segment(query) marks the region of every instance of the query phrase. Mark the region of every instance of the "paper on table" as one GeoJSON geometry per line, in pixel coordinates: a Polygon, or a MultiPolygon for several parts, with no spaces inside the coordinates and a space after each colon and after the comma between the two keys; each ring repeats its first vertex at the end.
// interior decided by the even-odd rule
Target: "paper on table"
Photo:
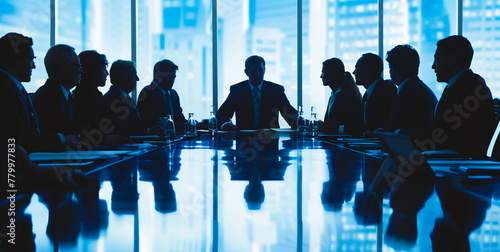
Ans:
{"type": "Polygon", "coordinates": [[[74,162],[74,160],[92,160],[103,159],[116,158],[120,155],[128,154],[130,151],[121,150],[119,151],[79,151],[57,152],[35,152],[30,154],[29,156],[32,161],[50,161],[48,160],[57,161],[55,160],[62,161],[70,161],[74,162]]]}
{"type": "Polygon", "coordinates": [[[87,161],[89,162],[73,163],[53,163],[55,162],[49,163],[39,163],[38,166],[86,166],[94,163],[94,161],[87,161]]]}
{"type": "Polygon", "coordinates": [[[487,160],[438,160],[430,159],[432,160],[427,160],[428,164],[431,165],[458,165],[469,166],[498,166],[500,169],[500,162],[493,161],[487,160]]]}
{"type": "Polygon", "coordinates": [[[282,132],[297,132],[297,130],[293,130],[290,128],[269,128],[273,131],[282,132]]]}
{"type": "Polygon", "coordinates": [[[141,136],[129,136],[130,139],[156,139],[160,137],[161,136],[155,135],[143,135],[141,136]]]}

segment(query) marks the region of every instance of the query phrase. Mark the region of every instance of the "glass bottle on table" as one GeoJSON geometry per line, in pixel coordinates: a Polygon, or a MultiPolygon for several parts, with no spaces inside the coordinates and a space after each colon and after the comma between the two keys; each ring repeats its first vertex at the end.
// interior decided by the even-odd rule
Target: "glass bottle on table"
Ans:
{"type": "Polygon", "coordinates": [[[310,132],[312,137],[317,137],[319,133],[319,128],[318,121],[316,117],[316,113],[314,109],[314,106],[311,106],[311,115],[310,128],[310,132]]]}
{"type": "Polygon", "coordinates": [[[214,113],[213,109],[213,105],[210,105],[210,116],[208,125],[209,135],[211,137],[215,136],[215,135],[217,132],[217,120],[214,113]]]}
{"type": "Polygon", "coordinates": [[[299,134],[303,134],[307,132],[307,124],[305,119],[303,115],[303,113],[302,106],[299,106],[299,114],[297,120],[297,130],[299,134]]]}
{"type": "Polygon", "coordinates": [[[172,115],[168,114],[166,118],[165,117],[161,118],[162,120],[162,124],[165,138],[170,139],[175,138],[175,126],[174,122],[172,118],[172,115]]]}
{"type": "Polygon", "coordinates": [[[185,135],[188,136],[197,136],[196,125],[196,121],[194,118],[194,113],[190,113],[187,115],[189,115],[185,128],[185,135]]]}

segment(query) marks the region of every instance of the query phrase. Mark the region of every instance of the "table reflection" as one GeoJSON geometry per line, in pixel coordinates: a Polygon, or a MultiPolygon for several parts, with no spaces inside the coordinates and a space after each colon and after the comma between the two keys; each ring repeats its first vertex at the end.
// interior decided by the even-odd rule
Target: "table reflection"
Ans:
{"type": "MultiPolygon", "coordinates": [[[[333,250],[356,251],[480,251],[486,243],[492,251],[500,249],[494,242],[499,240],[500,183],[490,180],[469,180],[457,181],[444,177],[437,177],[429,167],[424,165],[417,167],[411,175],[405,174],[403,183],[391,183],[379,174],[385,155],[368,155],[360,148],[354,150],[344,143],[332,144],[317,138],[306,138],[295,134],[265,130],[257,132],[233,132],[216,135],[212,140],[205,136],[166,145],[133,155],[87,172],[99,182],[80,188],[40,188],[25,194],[16,201],[16,238],[23,241],[11,249],[0,243],[1,251],[329,251],[333,250]]],[[[389,171],[398,179],[398,168],[396,163],[389,171]]]]}

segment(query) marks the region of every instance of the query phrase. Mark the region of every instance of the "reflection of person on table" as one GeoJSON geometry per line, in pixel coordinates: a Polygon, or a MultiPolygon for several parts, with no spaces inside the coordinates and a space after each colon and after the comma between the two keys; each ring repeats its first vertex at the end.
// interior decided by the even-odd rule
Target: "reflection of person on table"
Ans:
{"type": "Polygon", "coordinates": [[[356,158],[358,154],[348,150],[340,149],[330,150],[332,149],[325,149],[329,174],[329,180],[323,183],[323,190],[321,196],[321,200],[325,210],[330,211],[340,211],[344,202],[348,202],[353,198],[357,181],[359,181],[361,170],[361,162],[356,158]]]}

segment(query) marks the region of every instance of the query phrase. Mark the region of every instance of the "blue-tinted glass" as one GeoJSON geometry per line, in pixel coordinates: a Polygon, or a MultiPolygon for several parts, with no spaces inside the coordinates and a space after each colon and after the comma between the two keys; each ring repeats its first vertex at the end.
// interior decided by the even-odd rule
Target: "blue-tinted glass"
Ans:
{"type": "MultiPolygon", "coordinates": [[[[228,1],[218,1],[219,53],[219,92],[218,96],[219,107],[229,94],[229,86],[248,79],[244,72],[244,62],[246,58],[254,54],[262,56],[266,62],[266,69],[264,79],[283,85],[287,97],[294,108],[297,103],[297,23],[296,2],[287,0],[271,1],[262,0],[238,1],[228,1]]],[[[280,127],[288,127],[285,121],[280,117],[280,127]]]]}
{"type": "MultiPolygon", "coordinates": [[[[378,5],[376,0],[369,0],[367,1],[326,1],[323,3],[315,1],[311,1],[308,5],[304,7],[306,14],[304,14],[304,37],[303,35],[304,50],[303,54],[304,60],[303,69],[304,73],[303,96],[303,102],[306,118],[309,117],[309,107],[314,105],[320,119],[323,120],[331,93],[331,89],[322,85],[321,74],[322,66],[322,62],[328,59],[336,57],[342,60],[345,66],[345,70],[352,73],[357,59],[364,53],[369,52],[378,53],[378,5]]],[[[364,91],[363,86],[359,90],[364,91]]]]}
{"type": "MultiPolygon", "coordinates": [[[[77,54],[85,50],[95,50],[101,54],[105,54],[109,62],[108,71],[112,63],[118,59],[127,60],[131,60],[131,8],[130,3],[123,4],[123,1],[115,0],[80,0],[76,1],[66,0],[59,0],[57,6],[59,15],[57,16],[58,32],[56,43],[61,44],[67,44],[75,48],[77,54]]],[[[99,87],[100,91],[104,93],[108,91],[111,84],[109,76],[105,87],[99,87]]],[[[140,75],[138,85],[143,81],[140,75]]]]}
{"type": "Polygon", "coordinates": [[[432,68],[437,41],[451,35],[456,34],[457,21],[456,20],[456,2],[443,0],[408,0],[404,1],[394,0],[384,0],[384,66],[385,70],[383,78],[390,79],[388,63],[385,60],[386,52],[400,44],[409,44],[418,51],[420,58],[420,62],[419,75],[420,79],[432,89],[438,98],[443,90],[446,84],[437,82],[435,74],[432,68]]]}
{"type": "Polygon", "coordinates": [[[35,62],[36,68],[32,72],[31,82],[23,84],[29,93],[36,91],[39,87],[45,83],[47,76],[43,60],[46,52],[50,46],[50,7],[49,2],[37,0],[17,1],[0,0],[0,37],[10,32],[20,33],[33,39],[33,47],[36,58],[35,62]]]}
{"type": "Polygon", "coordinates": [[[485,78],[487,84],[491,90],[494,97],[500,97],[500,43],[500,26],[498,23],[500,15],[500,1],[487,1],[481,0],[473,1],[464,1],[463,26],[463,35],[469,39],[474,49],[474,54],[471,69],[478,74],[485,78]]]}
{"type": "Polygon", "coordinates": [[[150,84],[153,79],[153,68],[155,63],[164,59],[169,59],[179,66],[173,88],[180,96],[181,107],[186,118],[190,112],[194,112],[194,118],[199,121],[209,118],[209,107],[212,101],[212,90],[211,81],[212,77],[211,38],[211,2],[199,0],[180,1],[176,0],[155,1],[147,0],[139,0],[138,5],[138,25],[137,56],[138,74],[141,79],[137,89],[139,94],[143,87],[150,84]]]}

